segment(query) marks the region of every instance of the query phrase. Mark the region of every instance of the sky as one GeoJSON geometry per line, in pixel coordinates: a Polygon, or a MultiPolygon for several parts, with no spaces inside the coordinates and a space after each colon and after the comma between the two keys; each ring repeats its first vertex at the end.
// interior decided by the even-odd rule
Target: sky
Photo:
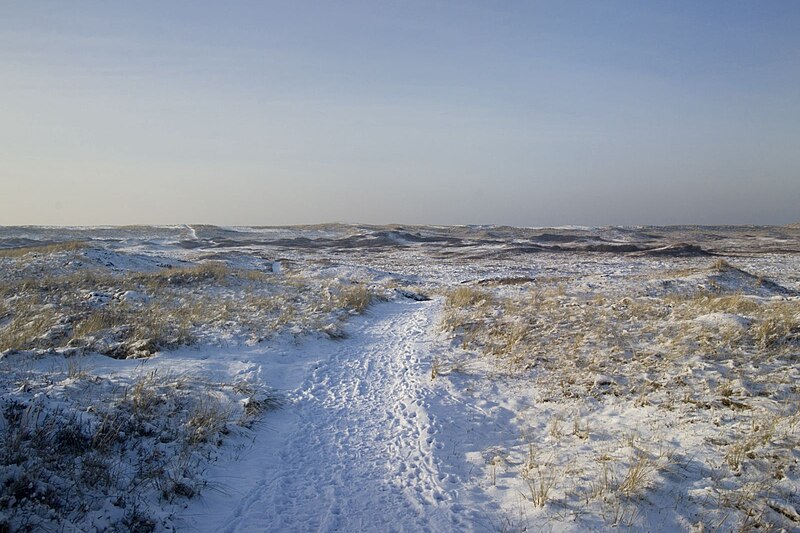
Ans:
{"type": "Polygon", "coordinates": [[[225,225],[275,225],[331,222],[429,224],[507,224],[521,226],[679,224],[782,224],[800,221],[800,1],[548,2],[393,1],[179,2],[17,2],[0,0],[0,225],[95,225],[207,223],[225,225]]]}

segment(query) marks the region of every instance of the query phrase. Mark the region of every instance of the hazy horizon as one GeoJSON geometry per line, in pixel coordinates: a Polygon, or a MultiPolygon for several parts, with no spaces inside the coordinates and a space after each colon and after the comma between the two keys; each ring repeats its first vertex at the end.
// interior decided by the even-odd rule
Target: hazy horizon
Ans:
{"type": "Polygon", "coordinates": [[[793,2],[507,3],[443,2],[233,3],[189,2],[114,4],[40,2],[0,6],[0,225],[50,225],[63,226],[203,223],[228,226],[265,226],[325,223],[551,226],[788,224],[800,221],[800,4],[793,2]]]}

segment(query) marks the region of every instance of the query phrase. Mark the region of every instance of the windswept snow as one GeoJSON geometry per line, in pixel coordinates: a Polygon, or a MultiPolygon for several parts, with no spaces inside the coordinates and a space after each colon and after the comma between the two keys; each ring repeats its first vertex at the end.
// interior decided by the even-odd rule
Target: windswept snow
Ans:
{"type": "Polygon", "coordinates": [[[224,228],[204,225],[128,228],[0,228],[0,447],[0,529],[191,531],[229,533],[257,532],[514,531],[797,530],[800,505],[800,367],[800,231],[790,227],[554,228],[353,226],[335,224],[296,228],[224,228]],[[81,445],[95,446],[104,420],[117,420],[94,458],[119,473],[101,487],[69,479],[90,467],[81,445]],[[45,434],[62,420],[74,432],[66,444],[45,434]],[[68,448],[69,464],[35,457],[68,448]]]}

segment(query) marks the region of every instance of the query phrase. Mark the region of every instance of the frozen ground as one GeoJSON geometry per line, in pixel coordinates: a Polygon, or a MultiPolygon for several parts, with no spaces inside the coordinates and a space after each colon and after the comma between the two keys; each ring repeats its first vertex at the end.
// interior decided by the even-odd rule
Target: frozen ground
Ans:
{"type": "Polygon", "coordinates": [[[800,329],[800,229],[789,227],[554,228],[462,227],[381,227],[330,225],[298,228],[223,228],[207,226],[103,228],[0,228],[0,340],[2,383],[0,522],[13,530],[376,531],[797,530],[800,526],[800,418],[798,414],[800,329]]]}

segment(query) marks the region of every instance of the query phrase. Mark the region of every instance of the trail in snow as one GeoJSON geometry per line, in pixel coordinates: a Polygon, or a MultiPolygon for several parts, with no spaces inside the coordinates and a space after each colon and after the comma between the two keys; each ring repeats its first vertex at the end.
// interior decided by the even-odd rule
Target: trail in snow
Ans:
{"type": "Polygon", "coordinates": [[[288,403],[273,420],[248,453],[247,470],[241,479],[225,479],[225,484],[233,486],[232,495],[205,510],[217,520],[196,520],[192,526],[229,533],[252,531],[438,531],[473,529],[474,523],[455,501],[457,481],[439,467],[436,451],[444,445],[436,440],[436,418],[428,412],[429,398],[431,332],[439,304],[435,302],[400,302],[373,307],[368,316],[353,322],[350,337],[338,342],[322,340],[305,348],[315,350],[301,384],[288,393],[288,403]],[[238,495],[236,487],[249,484],[251,488],[238,495]]]}

